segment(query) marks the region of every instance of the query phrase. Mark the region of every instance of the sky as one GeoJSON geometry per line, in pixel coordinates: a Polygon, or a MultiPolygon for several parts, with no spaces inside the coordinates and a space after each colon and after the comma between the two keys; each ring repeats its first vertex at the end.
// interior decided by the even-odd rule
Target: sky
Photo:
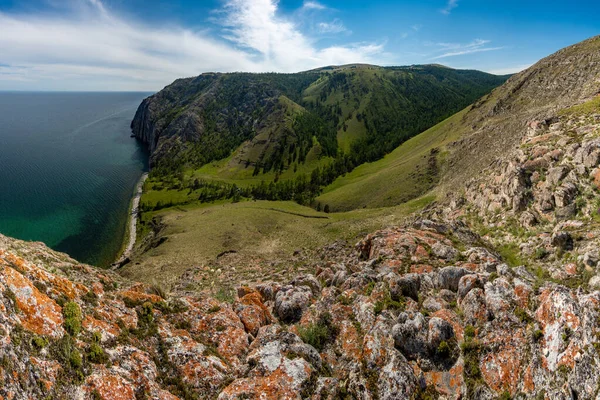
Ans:
{"type": "Polygon", "coordinates": [[[296,72],[324,66],[357,63],[384,65],[442,64],[453,68],[476,69],[497,74],[516,73],[560,49],[600,33],[600,1],[509,0],[170,0],[0,0],[0,90],[157,91],[178,78],[194,76],[208,71],[229,72],[296,72]]]}

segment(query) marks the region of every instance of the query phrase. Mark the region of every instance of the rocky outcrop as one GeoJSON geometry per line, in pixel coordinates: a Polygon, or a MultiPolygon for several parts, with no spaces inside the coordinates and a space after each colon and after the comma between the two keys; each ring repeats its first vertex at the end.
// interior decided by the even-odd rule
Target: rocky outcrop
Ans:
{"type": "Polygon", "coordinates": [[[176,292],[166,295],[161,291],[79,263],[42,245],[0,238],[0,395],[4,397],[121,398],[207,398],[326,399],[344,395],[364,399],[410,398],[425,395],[455,399],[493,397],[501,394],[556,398],[575,392],[580,399],[593,399],[600,374],[588,367],[600,361],[596,334],[600,312],[600,292],[578,290],[538,277],[525,268],[511,268],[462,223],[418,220],[408,226],[391,228],[373,233],[353,247],[325,249],[321,265],[314,273],[298,276],[287,284],[265,283],[255,288],[241,287],[230,301],[217,300],[205,293],[176,292]]]}

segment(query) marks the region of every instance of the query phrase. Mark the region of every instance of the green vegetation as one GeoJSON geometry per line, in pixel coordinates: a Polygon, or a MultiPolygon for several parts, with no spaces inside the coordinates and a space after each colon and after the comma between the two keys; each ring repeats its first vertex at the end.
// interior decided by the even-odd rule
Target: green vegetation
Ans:
{"type": "MultiPolygon", "coordinates": [[[[473,71],[460,71],[433,65],[423,66],[384,68],[369,66],[351,66],[293,74],[205,74],[195,79],[179,80],[152,98],[154,102],[165,103],[164,114],[153,116],[171,134],[161,135],[171,142],[153,157],[154,163],[149,181],[157,191],[186,189],[184,193],[155,193],[142,200],[145,210],[155,210],[195,201],[208,202],[223,199],[239,199],[243,197],[268,200],[291,200],[316,207],[314,200],[322,188],[362,164],[380,159],[403,142],[461,109],[503,82],[506,78],[473,71]],[[207,88],[219,87],[204,98],[200,106],[191,107],[207,88]],[[195,131],[198,117],[202,122],[202,135],[195,131]],[[211,181],[217,181],[218,187],[211,187],[211,181]],[[192,182],[185,184],[187,174],[192,182]]],[[[430,169],[423,179],[435,181],[437,165],[437,149],[429,149],[433,152],[426,161],[430,169]]],[[[137,115],[132,125],[135,133],[142,121],[137,115]]],[[[417,189],[404,200],[417,197],[425,192],[417,189]]],[[[321,201],[323,205],[337,212],[337,207],[321,201]]]]}
{"type": "Polygon", "coordinates": [[[306,343],[314,347],[319,351],[322,351],[325,345],[330,342],[334,341],[338,333],[338,329],[332,322],[332,315],[326,312],[320,315],[316,322],[308,324],[306,327],[302,326],[298,326],[298,333],[301,339],[306,343]]]}
{"type": "Polygon", "coordinates": [[[63,306],[64,324],[65,330],[72,336],[76,336],[81,332],[82,315],[81,310],[78,304],[74,302],[68,302],[63,306]]]}

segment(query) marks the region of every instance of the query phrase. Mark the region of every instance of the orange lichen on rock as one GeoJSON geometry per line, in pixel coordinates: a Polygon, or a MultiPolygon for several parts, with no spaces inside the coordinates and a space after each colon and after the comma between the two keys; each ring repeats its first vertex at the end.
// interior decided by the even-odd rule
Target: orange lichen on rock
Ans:
{"type": "Polygon", "coordinates": [[[102,400],[135,400],[136,398],[134,387],[121,376],[113,372],[108,370],[104,367],[99,367],[95,372],[86,379],[84,391],[90,396],[92,395],[99,396],[102,400]]]}
{"type": "Polygon", "coordinates": [[[11,290],[15,295],[17,306],[21,312],[18,315],[22,325],[25,329],[30,331],[39,335],[49,336],[57,338],[64,335],[62,310],[58,304],[46,295],[42,293],[34,286],[32,282],[16,270],[6,265],[0,265],[0,281],[3,281],[11,290]]]}

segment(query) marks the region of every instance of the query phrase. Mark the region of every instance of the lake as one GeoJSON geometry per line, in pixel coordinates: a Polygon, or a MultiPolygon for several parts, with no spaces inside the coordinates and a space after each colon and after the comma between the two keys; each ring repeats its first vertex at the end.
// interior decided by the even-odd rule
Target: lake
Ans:
{"type": "Polygon", "coordinates": [[[105,267],[114,260],[122,246],[128,218],[129,206],[136,184],[147,167],[147,155],[143,146],[130,136],[129,125],[138,105],[149,93],[45,93],[0,92],[0,233],[20,239],[42,241],[52,248],[66,253],[82,262],[105,267]]]}

